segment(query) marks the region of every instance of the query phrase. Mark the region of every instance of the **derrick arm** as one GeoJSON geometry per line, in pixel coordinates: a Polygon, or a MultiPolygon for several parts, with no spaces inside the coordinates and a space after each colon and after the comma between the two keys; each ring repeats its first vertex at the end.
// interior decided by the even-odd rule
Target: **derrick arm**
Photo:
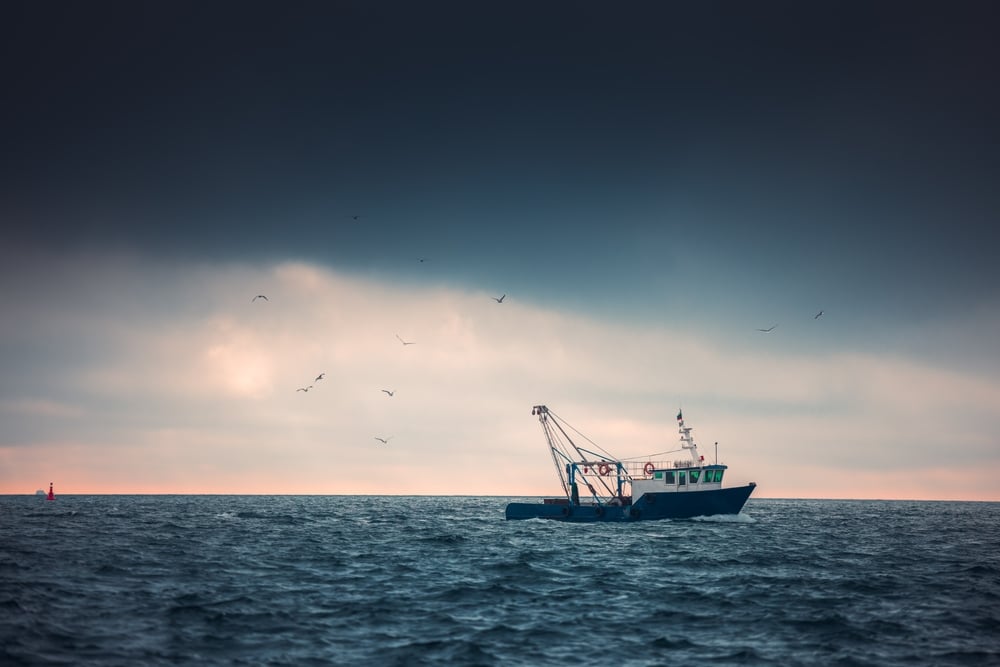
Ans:
{"type": "Polygon", "coordinates": [[[543,406],[534,406],[532,410],[532,415],[537,415],[544,432],[557,473],[559,479],[565,495],[569,499],[571,495],[566,472],[563,465],[561,465],[558,457],[561,452],[553,433],[547,407],[543,406]]]}
{"type": "Polygon", "coordinates": [[[556,415],[552,414],[545,405],[535,405],[532,410],[532,415],[537,415],[541,424],[564,492],[569,500],[573,500],[572,486],[578,476],[596,501],[601,501],[591,481],[591,477],[596,478],[598,486],[602,486],[609,496],[621,496],[623,481],[631,479],[624,470],[620,463],[609,456],[583,449],[576,444],[563,427],[556,415]],[[583,474],[580,468],[581,463],[585,469],[596,470],[602,464],[606,464],[616,471],[616,490],[609,485],[608,479],[595,473],[583,474]]]}

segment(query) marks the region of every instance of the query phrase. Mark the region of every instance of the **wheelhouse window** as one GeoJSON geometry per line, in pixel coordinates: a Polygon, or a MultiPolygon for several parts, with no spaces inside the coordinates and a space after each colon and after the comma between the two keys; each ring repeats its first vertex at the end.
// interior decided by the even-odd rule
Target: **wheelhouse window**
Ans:
{"type": "Polygon", "coordinates": [[[665,484],[675,484],[676,482],[675,475],[674,471],[665,471],[664,476],[665,474],[665,484]]]}
{"type": "Polygon", "coordinates": [[[714,472],[714,482],[718,482],[721,483],[722,481],[724,470],[722,469],[716,469],[714,472]]]}
{"type": "Polygon", "coordinates": [[[692,470],[690,472],[690,484],[694,484],[698,483],[700,476],[700,471],[692,470]]]}
{"type": "Polygon", "coordinates": [[[678,472],[677,474],[678,480],[678,484],[681,485],[686,485],[686,479],[685,472],[678,472]]]}

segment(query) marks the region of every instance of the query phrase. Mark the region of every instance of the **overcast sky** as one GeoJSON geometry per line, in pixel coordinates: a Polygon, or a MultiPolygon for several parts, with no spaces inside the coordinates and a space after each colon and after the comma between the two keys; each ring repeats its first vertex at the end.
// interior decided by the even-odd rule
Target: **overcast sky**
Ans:
{"type": "Polygon", "coordinates": [[[0,288],[0,493],[29,493],[52,482],[65,493],[317,493],[545,495],[560,491],[532,405],[543,403],[609,451],[627,458],[676,449],[678,407],[707,454],[731,466],[729,482],[757,481],[759,497],[1000,499],[1000,270],[997,266],[1000,159],[999,11],[989,3],[479,3],[279,2],[7,3],[0,26],[3,138],[0,147],[0,288]]]}

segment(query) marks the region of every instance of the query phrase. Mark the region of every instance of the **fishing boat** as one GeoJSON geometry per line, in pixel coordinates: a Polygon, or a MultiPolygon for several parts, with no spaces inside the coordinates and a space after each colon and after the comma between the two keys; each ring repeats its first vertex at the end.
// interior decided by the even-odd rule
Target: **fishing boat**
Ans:
{"type": "Polygon", "coordinates": [[[684,519],[702,516],[738,514],[757,485],[753,482],[739,487],[723,488],[722,483],[728,467],[717,462],[708,464],[700,453],[681,412],[677,416],[681,448],[652,456],[680,453],[677,459],[668,461],[618,459],[590,441],[543,405],[535,405],[531,413],[539,419],[564,493],[563,497],[543,499],[542,503],[509,503],[504,514],[508,520],[537,518],[572,522],[629,521],[668,519],[684,519]],[[586,441],[590,447],[578,446],[569,434],[570,429],[586,441]]]}

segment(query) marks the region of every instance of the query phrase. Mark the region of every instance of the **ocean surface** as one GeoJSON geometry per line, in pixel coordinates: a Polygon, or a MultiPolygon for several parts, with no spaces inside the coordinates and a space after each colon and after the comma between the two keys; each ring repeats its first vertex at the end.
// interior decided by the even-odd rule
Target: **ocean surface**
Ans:
{"type": "Polygon", "coordinates": [[[506,502],[531,499],[484,497],[234,496],[65,496],[51,502],[32,496],[0,496],[0,665],[593,665],[603,667],[629,665],[1000,665],[1000,503],[750,499],[741,515],[727,519],[595,524],[503,520],[506,502]]]}

